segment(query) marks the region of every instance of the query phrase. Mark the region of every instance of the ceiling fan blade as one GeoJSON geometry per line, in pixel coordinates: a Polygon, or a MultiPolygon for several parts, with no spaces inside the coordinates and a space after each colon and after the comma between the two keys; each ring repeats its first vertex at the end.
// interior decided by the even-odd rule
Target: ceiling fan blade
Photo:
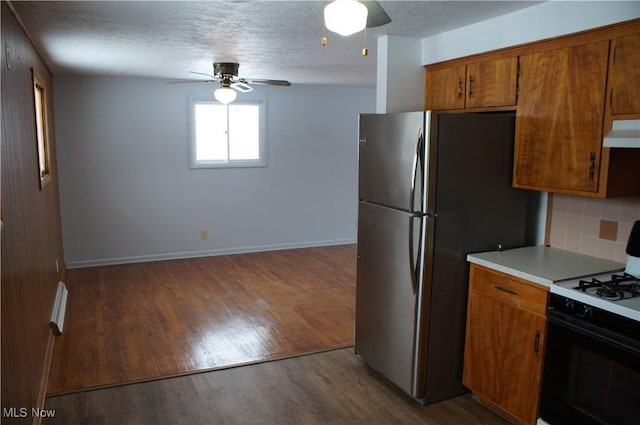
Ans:
{"type": "Polygon", "coordinates": [[[202,75],[212,78],[214,78],[215,80],[216,76],[210,74],[198,72],[193,71],[189,71],[189,72],[195,74],[202,75]]]}
{"type": "Polygon", "coordinates": [[[275,85],[273,86],[291,86],[291,83],[289,81],[283,80],[259,79],[255,79],[243,78],[239,80],[239,81],[243,83],[250,84],[275,85]]]}
{"type": "Polygon", "coordinates": [[[219,83],[219,81],[217,80],[174,80],[165,82],[167,84],[176,84],[195,83],[219,83]]]}
{"type": "Polygon", "coordinates": [[[246,83],[241,81],[231,83],[230,87],[242,93],[250,92],[254,89],[246,83]]]}
{"type": "Polygon", "coordinates": [[[368,15],[367,20],[366,27],[369,28],[380,26],[390,23],[391,19],[377,1],[373,0],[361,0],[361,2],[367,7],[368,11],[368,15]]]}

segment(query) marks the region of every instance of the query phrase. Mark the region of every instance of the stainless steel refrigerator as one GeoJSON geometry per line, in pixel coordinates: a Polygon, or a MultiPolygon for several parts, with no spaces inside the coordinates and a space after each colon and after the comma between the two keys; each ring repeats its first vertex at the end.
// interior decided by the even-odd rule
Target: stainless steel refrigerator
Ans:
{"type": "Polygon", "coordinates": [[[526,246],[534,243],[535,223],[528,219],[537,199],[530,192],[511,188],[515,118],[513,114],[460,114],[429,112],[413,112],[394,114],[361,114],[359,120],[359,184],[355,352],[369,365],[420,403],[427,404],[465,393],[462,383],[462,369],[468,281],[467,253],[526,246]]]}

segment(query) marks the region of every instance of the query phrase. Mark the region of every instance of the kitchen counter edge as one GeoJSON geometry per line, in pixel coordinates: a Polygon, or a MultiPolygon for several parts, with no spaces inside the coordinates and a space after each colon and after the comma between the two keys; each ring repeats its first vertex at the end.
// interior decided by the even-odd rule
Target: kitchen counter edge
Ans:
{"type": "Polygon", "coordinates": [[[518,248],[501,251],[492,251],[467,255],[467,261],[482,266],[533,282],[550,288],[554,283],[599,274],[624,270],[624,264],[617,262],[542,245],[529,247],[518,248]]]}

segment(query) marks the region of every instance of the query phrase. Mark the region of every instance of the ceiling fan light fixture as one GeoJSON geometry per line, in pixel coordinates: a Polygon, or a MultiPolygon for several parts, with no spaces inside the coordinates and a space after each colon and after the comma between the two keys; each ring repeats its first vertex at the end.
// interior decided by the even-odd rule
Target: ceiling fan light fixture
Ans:
{"type": "Polygon", "coordinates": [[[363,30],[366,26],[368,13],[367,7],[358,1],[354,0],[335,0],[326,6],[324,10],[324,15],[326,28],[343,36],[347,36],[363,30]]]}
{"type": "Polygon", "coordinates": [[[214,91],[214,98],[219,102],[226,105],[234,101],[237,97],[236,91],[231,88],[227,86],[222,86],[214,91]]]}

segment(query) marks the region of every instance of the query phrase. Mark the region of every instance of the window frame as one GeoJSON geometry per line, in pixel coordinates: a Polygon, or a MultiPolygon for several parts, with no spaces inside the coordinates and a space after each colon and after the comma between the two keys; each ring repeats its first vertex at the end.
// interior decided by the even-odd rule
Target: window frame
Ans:
{"type": "MultiPolygon", "coordinates": [[[[237,105],[254,105],[258,106],[259,122],[259,158],[249,160],[245,159],[239,160],[197,160],[195,106],[199,104],[206,104],[223,105],[215,100],[207,99],[189,98],[189,126],[190,130],[189,139],[189,156],[190,168],[196,169],[235,168],[254,168],[267,167],[268,163],[267,156],[267,133],[266,129],[267,115],[266,101],[256,101],[236,102],[226,105],[228,115],[228,108],[237,105]]],[[[227,137],[227,145],[229,140],[227,137]]]]}
{"type": "Polygon", "coordinates": [[[46,80],[33,68],[31,68],[32,76],[34,122],[37,162],[37,166],[39,187],[41,191],[52,179],[52,171],[51,162],[48,101],[49,92],[46,80]],[[39,102],[37,101],[38,93],[40,94],[39,102]]]}

